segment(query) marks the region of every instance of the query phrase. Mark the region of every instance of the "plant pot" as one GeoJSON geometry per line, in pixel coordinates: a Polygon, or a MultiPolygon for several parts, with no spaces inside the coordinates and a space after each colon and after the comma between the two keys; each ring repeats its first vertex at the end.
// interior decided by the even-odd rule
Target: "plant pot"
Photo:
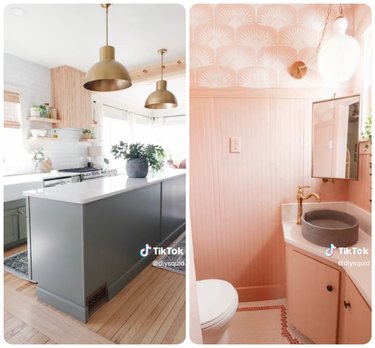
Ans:
{"type": "Polygon", "coordinates": [[[90,133],[84,133],[83,135],[84,139],[91,139],[92,138],[92,134],[90,133]]]}
{"type": "Polygon", "coordinates": [[[126,163],[126,170],[128,177],[133,178],[144,178],[147,176],[148,172],[148,163],[146,159],[136,158],[132,159],[128,159],[126,163]]]}
{"type": "Polygon", "coordinates": [[[31,107],[30,110],[30,116],[33,117],[40,117],[40,113],[39,108],[37,108],[31,107]]]}

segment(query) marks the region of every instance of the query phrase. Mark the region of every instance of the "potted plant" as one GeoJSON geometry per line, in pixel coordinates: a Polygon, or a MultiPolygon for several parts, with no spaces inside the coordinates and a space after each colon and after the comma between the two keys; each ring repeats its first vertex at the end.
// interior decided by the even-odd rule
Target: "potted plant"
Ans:
{"type": "Polygon", "coordinates": [[[130,144],[120,141],[118,145],[113,145],[111,152],[114,155],[115,159],[122,158],[127,161],[126,164],[126,170],[128,177],[133,178],[144,178],[147,176],[149,167],[156,171],[160,170],[164,164],[165,151],[161,146],[157,145],[147,145],[139,143],[130,144]]]}
{"type": "Polygon", "coordinates": [[[40,117],[40,112],[39,105],[33,105],[30,109],[30,116],[33,117],[40,117]]]}
{"type": "Polygon", "coordinates": [[[90,129],[84,129],[82,130],[83,138],[86,139],[91,139],[92,137],[92,133],[90,129]]]}
{"type": "Polygon", "coordinates": [[[367,141],[365,147],[368,148],[372,145],[372,115],[370,111],[365,123],[364,130],[362,133],[362,140],[367,141]]]}

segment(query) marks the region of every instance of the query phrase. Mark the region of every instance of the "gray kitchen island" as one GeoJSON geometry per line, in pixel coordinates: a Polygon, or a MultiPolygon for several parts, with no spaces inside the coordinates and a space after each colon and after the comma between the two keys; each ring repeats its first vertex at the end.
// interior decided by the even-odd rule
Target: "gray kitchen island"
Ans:
{"type": "Polygon", "coordinates": [[[156,257],[151,253],[146,257],[142,257],[140,252],[147,244],[154,247],[167,245],[185,230],[185,172],[180,170],[171,170],[146,179],[131,179],[124,175],[95,179],[73,184],[45,189],[40,189],[24,192],[27,197],[28,227],[28,247],[31,279],[38,283],[37,294],[39,299],[80,320],[86,322],[99,303],[111,298],[127,284],[146,266],[156,257]]]}

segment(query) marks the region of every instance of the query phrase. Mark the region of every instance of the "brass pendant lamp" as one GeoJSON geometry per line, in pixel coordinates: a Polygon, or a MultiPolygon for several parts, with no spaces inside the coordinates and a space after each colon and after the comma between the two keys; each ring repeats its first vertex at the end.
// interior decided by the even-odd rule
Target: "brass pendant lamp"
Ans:
{"type": "Polygon", "coordinates": [[[177,100],[173,93],[167,90],[167,81],[163,79],[163,67],[164,69],[163,60],[163,56],[167,51],[167,49],[161,49],[157,51],[161,56],[161,80],[157,81],[156,86],[156,91],[150,94],[146,100],[145,104],[145,108],[152,109],[167,109],[177,107],[177,100]]]}
{"type": "Polygon", "coordinates": [[[86,75],[83,87],[92,91],[104,92],[122,90],[130,87],[132,84],[130,76],[126,68],[120,63],[115,60],[115,48],[108,45],[108,9],[111,4],[104,4],[100,5],[106,10],[106,45],[100,48],[100,61],[91,67],[86,75]]]}

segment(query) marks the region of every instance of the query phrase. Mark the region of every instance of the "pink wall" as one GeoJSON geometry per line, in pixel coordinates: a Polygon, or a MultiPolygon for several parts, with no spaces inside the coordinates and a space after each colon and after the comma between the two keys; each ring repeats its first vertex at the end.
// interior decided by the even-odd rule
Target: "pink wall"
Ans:
{"type": "Polygon", "coordinates": [[[361,142],[359,150],[359,166],[358,170],[359,176],[358,181],[351,181],[349,185],[349,201],[370,212],[371,212],[371,201],[370,203],[371,195],[371,172],[370,163],[372,159],[371,154],[371,148],[365,148],[366,143],[361,142]]]}
{"type": "MultiPolygon", "coordinates": [[[[190,62],[191,72],[190,121],[190,212],[197,279],[214,278],[226,279],[238,288],[241,301],[282,297],[285,290],[285,266],[284,245],[281,224],[281,203],[295,202],[297,185],[312,185],[311,190],[320,194],[323,201],[348,200],[350,182],[340,180],[324,183],[319,179],[311,179],[311,120],[312,102],[331,97],[333,92],[321,88],[322,82],[313,63],[303,80],[295,80],[287,74],[288,66],[296,59],[308,59],[316,46],[326,11],[326,5],[234,5],[196,5],[191,10],[191,49],[190,62]],[[239,154],[229,154],[229,137],[241,137],[243,151],[239,154]]],[[[345,5],[344,10],[353,29],[354,23],[351,6],[345,5]]],[[[352,92],[349,85],[337,96],[352,92]]],[[[355,191],[354,186],[350,186],[351,192],[355,191]]]]}
{"type": "Polygon", "coordinates": [[[320,180],[311,178],[310,158],[311,154],[311,106],[312,100],[296,95],[296,91],[254,90],[216,91],[192,90],[190,106],[190,206],[197,279],[214,278],[226,279],[238,288],[241,301],[280,297],[284,295],[285,272],[284,245],[281,224],[281,203],[296,202],[297,185],[311,185],[313,191],[319,192],[323,201],[347,200],[348,184],[345,180],[325,183],[320,180]],[[242,152],[238,154],[229,154],[229,140],[231,136],[242,137],[242,152]]]}

